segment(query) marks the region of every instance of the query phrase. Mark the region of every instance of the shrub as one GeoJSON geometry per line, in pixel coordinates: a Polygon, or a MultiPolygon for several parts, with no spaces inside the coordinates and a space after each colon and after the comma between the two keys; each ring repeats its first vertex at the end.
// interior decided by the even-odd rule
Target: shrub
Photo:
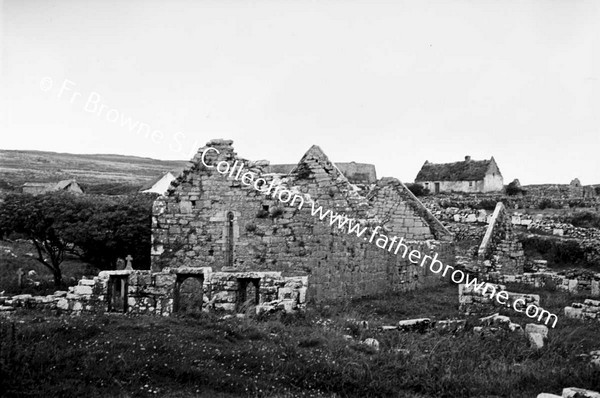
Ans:
{"type": "Polygon", "coordinates": [[[417,183],[411,183],[413,184],[408,184],[406,185],[409,190],[417,197],[429,195],[430,191],[428,189],[417,183]]]}
{"type": "Polygon", "coordinates": [[[573,240],[556,239],[556,238],[531,235],[522,239],[523,248],[528,256],[540,256],[557,266],[565,265],[572,266],[577,264],[586,265],[590,265],[586,260],[586,251],[577,241],[573,240]]]}
{"type": "Polygon", "coordinates": [[[262,209],[257,212],[256,218],[265,218],[269,216],[269,212],[266,210],[262,209]]]}
{"type": "Polygon", "coordinates": [[[561,205],[557,203],[556,203],[550,199],[546,198],[545,198],[538,202],[538,208],[542,210],[548,208],[557,209],[561,208],[561,205]]]}
{"type": "Polygon", "coordinates": [[[490,211],[494,210],[496,206],[497,202],[495,200],[489,199],[484,199],[480,201],[474,206],[477,209],[484,209],[490,211]]]}
{"type": "Polygon", "coordinates": [[[509,183],[507,187],[506,188],[506,194],[510,196],[521,195],[527,194],[526,193],[526,191],[513,181],[514,182],[509,183]]]}
{"type": "Polygon", "coordinates": [[[576,213],[566,221],[577,227],[586,228],[600,228],[600,215],[592,212],[580,212],[576,213]]]}
{"type": "Polygon", "coordinates": [[[272,212],[271,215],[272,218],[276,218],[282,216],[284,212],[282,208],[280,207],[275,207],[272,212]]]}

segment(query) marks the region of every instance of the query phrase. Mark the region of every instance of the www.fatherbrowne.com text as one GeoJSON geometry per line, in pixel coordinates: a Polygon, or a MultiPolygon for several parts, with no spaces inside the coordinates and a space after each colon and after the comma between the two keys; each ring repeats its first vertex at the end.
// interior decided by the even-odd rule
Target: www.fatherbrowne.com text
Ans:
{"type": "MultiPolygon", "coordinates": [[[[262,194],[276,198],[282,203],[300,209],[308,202],[311,206],[311,214],[348,234],[352,234],[371,243],[375,240],[375,245],[380,248],[403,258],[407,257],[410,262],[425,267],[429,260],[429,269],[436,274],[441,272],[444,278],[451,269],[450,278],[454,283],[460,284],[465,283],[465,288],[471,288],[476,292],[495,300],[500,304],[506,306],[509,300],[508,291],[497,291],[495,286],[486,282],[478,283],[477,279],[450,265],[444,265],[438,258],[438,252],[432,256],[424,255],[418,250],[409,250],[404,238],[395,236],[391,237],[380,232],[383,227],[375,226],[368,235],[364,234],[371,228],[362,225],[356,220],[329,210],[325,210],[306,194],[291,191],[273,179],[268,187],[265,178],[257,178],[256,172],[244,171],[244,163],[238,164],[237,159],[233,165],[225,161],[221,161],[215,165],[207,165],[205,157],[209,151],[214,151],[219,155],[218,149],[210,147],[203,152],[201,159],[204,166],[208,168],[215,168],[221,174],[240,181],[247,186],[251,186],[262,194]]],[[[553,320],[552,327],[556,327],[558,316],[533,304],[528,305],[525,310],[520,309],[527,303],[522,297],[513,301],[512,306],[515,311],[526,314],[530,318],[535,318],[540,322],[545,319],[545,325],[553,320]]]]}

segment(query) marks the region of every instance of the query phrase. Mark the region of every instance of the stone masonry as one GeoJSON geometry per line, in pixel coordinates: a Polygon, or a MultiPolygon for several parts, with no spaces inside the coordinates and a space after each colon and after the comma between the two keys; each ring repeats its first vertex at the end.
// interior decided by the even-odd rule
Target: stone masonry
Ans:
{"type": "Polygon", "coordinates": [[[585,299],[584,303],[574,303],[570,306],[565,307],[564,311],[565,315],[570,318],[585,319],[591,319],[600,320],[600,300],[585,299]]]}
{"type": "MultiPolygon", "coordinates": [[[[489,313],[497,312],[499,306],[501,306],[491,294],[491,290],[487,290],[483,295],[481,291],[476,292],[474,288],[465,284],[459,284],[459,311],[468,315],[479,315],[489,313]]],[[[522,299],[517,307],[521,311],[525,311],[528,306],[533,304],[539,307],[540,303],[540,299],[539,295],[507,292],[509,298],[505,307],[512,307],[514,302],[519,299],[522,299]]],[[[497,292],[502,291],[506,291],[506,287],[502,285],[490,284],[495,288],[497,292]]]]}
{"type": "Polygon", "coordinates": [[[506,275],[519,275],[523,273],[525,258],[522,245],[517,238],[513,230],[513,226],[511,222],[511,218],[502,202],[498,202],[495,209],[484,237],[478,251],[479,275],[483,279],[488,279],[490,274],[498,273],[506,275]]]}
{"type": "Polygon", "coordinates": [[[381,179],[366,193],[349,182],[318,146],[313,146],[287,175],[267,173],[268,161],[253,162],[237,157],[230,140],[213,140],[199,150],[190,167],[182,172],[172,184],[166,195],[158,198],[154,204],[152,267],[154,272],[168,269],[209,267],[216,272],[279,272],[282,278],[307,277],[307,300],[328,300],[408,290],[440,281],[438,276],[398,255],[383,250],[367,240],[375,226],[382,226],[381,233],[402,237],[409,250],[416,249],[426,254],[437,252],[441,261],[448,264],[454,264],[453,237],[403,184],[394,178],[381,179]],[[290,191],[310,198],[327,210],[331,210],[355,219],[368,229],[361,238],[312,215],[310,202],[301,207],[284,205],[278,200],[204,165],[201,161],[203,154],[207,165],[216,165],[223,160],[233,165],[237,162],[269,184],[276,181],[290,191]]]}

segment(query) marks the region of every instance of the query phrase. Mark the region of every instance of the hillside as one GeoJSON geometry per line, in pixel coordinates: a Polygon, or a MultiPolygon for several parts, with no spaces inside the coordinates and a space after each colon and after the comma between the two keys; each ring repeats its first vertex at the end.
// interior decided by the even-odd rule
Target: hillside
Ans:
{"type": "Polygon", "coordinates": [[[19,189],[25,182],[52,182],[72,178],[87,187],[109,185],[120,185],[134,187],[140,187],[156,178],[169,170],[185,166],[188,161],[166,161],[132,156],[97,154],[92,155],[60,153],[39,151],[7,150],[0,150],[0,188],[8,188],[19,189]]]}

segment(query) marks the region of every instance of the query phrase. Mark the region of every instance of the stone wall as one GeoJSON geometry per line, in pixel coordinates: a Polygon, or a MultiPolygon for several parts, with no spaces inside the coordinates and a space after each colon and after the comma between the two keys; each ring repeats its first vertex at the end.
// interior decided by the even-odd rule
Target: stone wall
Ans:
{"type": "MultiPolygon", "coordinates": [[[[473,287],[465,284],[459,284],[459,311],[467,315],[476,315],[487,314],[493,312],[497,312],[499,307],[503,307],[498,302],[491,289],[486,290],[484,295],[480,291],[476,292],[473,287]]],[[[511,308],[516,300],[523,299],[518,303],[517,308],[524,312],[528,306],[533,304],[539,307],[540,303],[540,295],[507,292],[509,298],[505,306],[511,308]],[[523,300],[526,304],[521,304],[523,300]]],[[[497,291],[506,291],[505,285],[491,284],[497,291]]]]}
{"type": "Polygon", "coordinates": [[[410,289],[439,280],[438,276],[428,274],[425,269],[366,240],[376,226],[382,227],[381,233],[403,237],[408,247],[423,250],[427,255],[439,250],[440,259],[449,264],[453,263],[452,235],[431,215],[403,184],[394,179],[381,179],[369,194],[365,195],[345,178],[318,147],[314,146],[306,153],[292,173],[286,176],[263,172],[267,165],[263,162],[251,162],[238,157],[231,145],[232,141],[214,140],[199,150],[191,167],[182,173],[165,196],[158,198],[154,205],[152,267],[155,272],[164,268],[195,267],[210,267],[216,271],[257,272],[281,272],[285,277],[308,276],[308,297],[313,300],[327,300],[384,293],[388,291],[410,289]],[[302,207],[285,205],[277,199],[203,165],[201,159],[205,151],[205,162],[212,166],[224,160],[231,165],[244,163],[244,170],[255,174],[254,181],[264,180],[265,187],[281,185],[291,192],[313,200],[325,210],[331,210],[355,219],[369,229],[361,238],[311,214],[312,208],[308,200],[302,207]]]}
{"type": "Polygon", "coordinates": [[[517,283],[537,287],[544,287],[553,288],[575,294],[585,294],[594,297],[600,297],[600,274],[589,271],[578,269],[556,272],[543,271],[541,272],[523,273],[522,275],[504,275],[497,273],[488,274],[488,280],[497,283],[517,283]]]}
{"type": "Polygon", "coordinates": [[[479,273],[484,276],[492,272],[499,272],[503,274],[510,274],[515,275],[522,274],[525,260],[522,244],[518,240],[514,232],[510,217],[507,212],[502,202],[498,202],[489,224],[488,228],[480,246],[478,252],[478,261],[480,265],[479,273]]]}
{"type": "Polygon", "coordinates": [[[444,225],[450,232],[454,234],[456,241],[478,241],[480,242],[483,238],[487,229],[487,224],[467,224],[451,222],[445,222],[444,225]]]}
{"type": "Polygon", "coordinates": [[[595,300],[587,299],[582,303],[574,303],[570,306],[565,307],[564,311],[564,315],[570,318],[583,319],[591,319],[600,320],[600,300],[595,300]]]}
{"type": "Polygon", "coordinates": [[[69,292],[58,291],[54,295],[44,296],[19,295],[12,297],[0,297],[0,311],[8,312],[18,308],[30,308],[50,310],[59,310],[76,314],[84,312],[117,312],[141,315],[152,315],[167,316],[179,312],[220,310],[230,312],[240,312],[250,308],[257,311],[279,309],[289,312],[305,309],[308,277],[283,277],[280,272],[214,272],[209,268],[183,268],[165,269],[160,272],[141,270],[102,271],[92,279],[82,279],[77,286],[69,288],[69,292]],[[192,297],[186,296],[185,282],[196,279],[199,285],[192,297]],[[248,287],[254,295],[248,296],[248,287]]]}

